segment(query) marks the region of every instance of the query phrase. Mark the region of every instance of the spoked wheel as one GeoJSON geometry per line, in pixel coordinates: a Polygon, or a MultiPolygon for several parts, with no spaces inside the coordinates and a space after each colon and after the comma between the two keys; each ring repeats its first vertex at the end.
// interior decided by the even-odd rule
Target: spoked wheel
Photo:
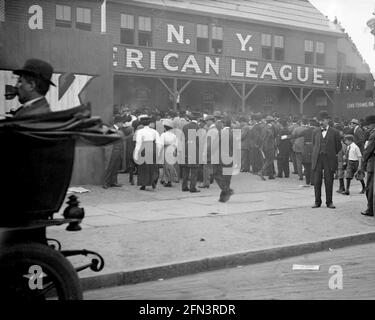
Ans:
{"type": "Polygon", "coordinates": [[[54,250],[46,245],[30,242],[18,244],[5,248],[0,248],[0,273],[1,277],[0,292],[0,298],[8,300],[43,300],[48,299],[71,300],[82,300],[82,291],[78,276],[71,263],[59,252],[54,250]]]}

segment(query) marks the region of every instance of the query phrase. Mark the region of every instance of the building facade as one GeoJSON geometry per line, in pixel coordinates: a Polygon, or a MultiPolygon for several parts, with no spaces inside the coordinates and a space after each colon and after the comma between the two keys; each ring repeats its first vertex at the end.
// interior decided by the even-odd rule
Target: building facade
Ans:
{"type": "MultiPolygon", "coordinates": [[[[217,110],[233,112],[276,112],[289,115],[315,115],[322,109],[328,109],[332,114],[350,116],[351,111],[357,112],[356,108],[346,107],[352,102],[349,97],[369,91],[372,79],[368,79],[368,69],[339,25],[329,21],[306,0],[251,0],[247,1],[225,0],[218,1],[158,0],[0,0],[0,90],[7,84],[16,83],[11,70],[21,67],[27,58],[36,57],[50,62],[54,68],[53,82],[58,85],[47,94],[53,110],[64,110],[90,101],[94,115],[100,116],[106,123],[111,121],[114,105],[125,105],[131,108],[157,107],[163,110],[181,107],[210,112],[217,110]],[[358,86],[361,90],[354,92],[358,86]]],[[[78,148],[73,179],[74,184],[102,183],[104,170],[105,152],[103,148],[78,148]]],[[[0,115],[18,106],[17,100],[6,101],[0,92],[0,115]]]]}
{"type": "Polygon", "coordinates": [[[236,112],[278,112],[288,114],[315,114],[322,108],[333,109],[336,86],[338,39],[344,35],[336,26],[328,21],[307,1],[296,0],[280,1],[251,1],[239,3],[235,1],[160,1],[138,0],[134,1],[108,0],[106,4],[107,16],[107,33],[112,36],[114,44],[114,70],[115,76],[114,99],[116,104],[125,104],[133,108],[156,106],[162,109],[176,108],[177,104],[193,109],[211,112],[215,109],[236,112]]]}

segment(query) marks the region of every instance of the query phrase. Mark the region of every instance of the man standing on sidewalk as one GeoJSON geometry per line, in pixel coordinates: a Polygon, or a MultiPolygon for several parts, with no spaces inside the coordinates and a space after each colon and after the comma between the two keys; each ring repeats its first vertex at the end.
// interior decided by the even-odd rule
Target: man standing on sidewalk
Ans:
{"type": "Polygon", "coordinates": [[[229,154],[225,156],[233,157],[233,131],[231,127],[232,123],[231,118],[227,117],[223,121],[223,129],[219,131],[215,128],[211,130],[217,130],[216,135],[212,135],[219,141],[217,143],[213,142],[213,148],[210,153],[210,158],[219,160],[219,163],[213,164],[213,174],[214,178],[221,190],[219,202],[227,202],[230,198],[233,193],[233,191],[230,187],[231,180],[232,176],[227,170],[232,170],[233,162],[227,163],[223,153],[227,150],[229,150],[229,154]],[[227,142],[230,146],[224,146],[227,142]]]}
{"type": "Polygon", "coordinates": [[[301,125],[301,121],[298,121],[297,125],[294,129],[292,133],[292,136],[297,136],[299,137],[294,140],[293,146],[293,150],[296,163],[297,171],[299,176],[299,180],[302,181],[303,179],[302,155],[303,154],[304,146],[304,137],[300,135],[305,129],[306,128],[301,125]]]}
{"type": "Polygon", "coordinates": [[[261,138],[262,144],[261,150],[263,153],[265,161],[259,175],[264,182],[265,180],[264,175],[268,175],[270,180],[275,179],[275,175],[274,162],[276,147],[276,141],[275,130],[272,123],[275,119],[271,116],[267,116],[265,120],[266,120],[267,124],[263,129],[261,138]]]}
{"type": "Polygon", "coordinates": [[[335,209],[332,200],[334,173],[337,168],[337,155],[341,149],[341,141],[339,132],[328,125],[330,117],[326,111],[321,111],[319,114],[319,121],[320,127],[315,130],[313,134],[312,168],[314,176],[315,204],[312,208],[319,208],[322,202],[321,197],[321,190],[323,178],[324,173],[324,179],[326,198],[326,202],[327,208],[335,209]]]}
{"type": "Polygon", "coordinates": [[[373,203],[374,181],[374,174],[375,154],[374,156],[375,148],[375,114],[370,116],[366,117],[365,121],[369,129],[369,136],[368,140],[365,145],[365,148],[363,156],[363,169],[365,169],[367,173],[366,193],[367,199],[367,209],[360,214],[367,216],[374,216],[373,203]]]}

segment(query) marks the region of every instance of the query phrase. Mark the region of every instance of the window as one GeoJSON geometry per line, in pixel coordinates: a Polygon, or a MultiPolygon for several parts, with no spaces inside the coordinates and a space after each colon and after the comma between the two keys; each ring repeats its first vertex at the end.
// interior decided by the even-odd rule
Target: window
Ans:
{"type": "Polygon", "coordinates": [[[284,37],[282,36],[277,36],[277,34],[274,38],[274,54],[275,60],[279,61],[283,61],[285,59],[284,46],[284,37]]]}
{"type": "Polygon", "coordinates": [[[87,8],[83,8],[77,7],[76,12],[76,28],[86,30],[91,30],[91,9],[87,8]]]}
{"type": "Polygon", "coordinates": [[[152,41],[151,22],[151,18],[149,17],[145,17],[139,16],[138,21],[138,42],[139,46],[143,46],[150,47],[152,46],[152,41]]]}
{"type": "Polygon", "coordinates": [[[313,41],[309,40],[305,40],[305,64],[314,64],[314,46],[313,41]]]}
{"type": "Polygon", "coordinates": [[[316,42],[316,64],[322,66],[326,65],[325,64],[325,43],[321,42],[316,42]]]}
{"type": "Polygon", "coordinates": [[[125,14],[121,14],[121,33],[120,38],[121,43],[126,44],[135,44],[134,33],[134,16],[132,15],[125,14]]]}
{"type": "Polygon", "coordinates": [[[272,43],[271,38],[272,40],[271,34],[262,34],[261,40],[262,50],[262,58],[266,60],[271,60],[272,58],[272,43]]]}
{"type": "Polygon", "coordinates": [[[4,22],[5,20],[5,0],[0,0],[0,22],[4,22]]]}
{"type": "Polygon", "coordinates": [[[209,42],[208,29],[208,25],[204,25],[198,24],[197,27],[197,51],[200,52],[209,52],[209,42]]]}
{"type": "Polygon", "coordinates": [[[63,27],[71,27],[71,7],[63,5],[56,5],[56,26],[63,27]]]}
{"type": "Polygon", "coordinates": [[[223,52],[223,28],[221,27],[213,26],[212,29],[212,48],[214,53],[217,54],[222,54],[223,52]]]}

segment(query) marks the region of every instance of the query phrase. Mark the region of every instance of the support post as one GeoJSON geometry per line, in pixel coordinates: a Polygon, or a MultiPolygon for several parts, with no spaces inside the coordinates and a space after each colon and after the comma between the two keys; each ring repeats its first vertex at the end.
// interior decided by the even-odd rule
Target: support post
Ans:
{"type": "Polygon", "coordinates": [[[242,110],[243,114],[245,112],[246,96],[246,84],[244,83],[242,83],[242,98],[241,96],[242,104],[242,110]]]}
{"type": "Polygon", "coordinates": [[[179,93],[178,92],[178,80],[179,79],[175,78],[173,80],[173,99],[174,99],[173,103],[174,111],[177,111],[177,101],[179,93]]]}

